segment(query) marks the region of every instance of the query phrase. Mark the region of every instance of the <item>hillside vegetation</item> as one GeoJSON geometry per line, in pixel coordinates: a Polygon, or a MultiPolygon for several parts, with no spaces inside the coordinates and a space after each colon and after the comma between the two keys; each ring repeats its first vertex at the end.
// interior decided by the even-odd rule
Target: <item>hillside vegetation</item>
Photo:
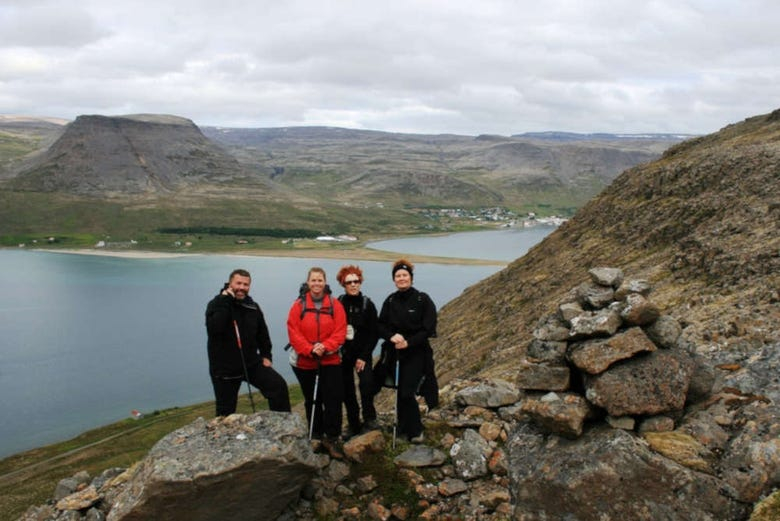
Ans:
{"type": "Polygon", "coordinates": [[[435,352],[442,381],[469,375],[514,377],[537,320],[554,311],[552,306],[584,279],[587,269],[598,266],[617,266],[630,278],[648,280],[655,289],[651,298],[667,313],[684,320],[684,334],[700,351],[718,362],[741,359],[760,346],[780,340],[780,110],[770,114],[751,118],[708,136],[692,139],[671,148],[657,161],[630,169],[575,214],[573,218],[507,268],[467,290],[442,310],[435,352]]]}
{"type": "Polygon", "coordinates": [[[124,116],[81,116],[66,126],[39,121],[0,119],[0,244],[8,246],[53,238],[53,246],[85,247],[101,240],[140,248],[184,251],[243,250],[300,247],[291,242],[282,247],[280,237],[304,228],[312,234],[348,234],[365,239],[398,235],[472,229],[483,224],[470,217],[456,218],[437,212],[441,208],[465,208],[472,211],[487,207],[500,207],[521,216],[530,211],[543,215],[570,215],[626,168],[655,158],[677,139],[663,136],[641,139],[597,137],[564,142],[536,137],[415,135],[328,128],[247,129],[199,129],[192,121],[176,116],[143,114],[124,116]],[[237,230],[233,236],[205,233],[170,233],[174,230],[229,229],[237,230]],[[274,230],[268,238],[241,232],[260,229],[274,230]]]}

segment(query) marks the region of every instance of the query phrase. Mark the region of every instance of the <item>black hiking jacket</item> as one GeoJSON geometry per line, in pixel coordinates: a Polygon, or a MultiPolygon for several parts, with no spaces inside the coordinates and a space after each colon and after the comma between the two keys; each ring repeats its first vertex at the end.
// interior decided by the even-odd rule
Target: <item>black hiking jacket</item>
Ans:
{"type": "Polygon", "coordinates": [[[242,353],[247,367],[251,367],[261,362],[263,358],[272,359],[272,346],[268,329],[262,312],[258,304],[248,295],[242,300],[238,300],[228,295],[219,294],[208,303],[205,315],[205,320],[208,337],[207,345],[209,362],[209,370],[212,377],[244,377],[244,369],[242,361],[242,353]],[[239,349],[234,323],[234,319],[237,323],[242,348],[239,349]]]}
{"type": "Polygon", "coordinates": [[[377,317],[377,310],[371,299],[360,293],[356,296],[345,295],[338,296],[347,314],[347,322],[354,330],[354,339],[345,341],[342,349],[343,357],[352,363],[359,358],[371,365],[373,352],[378,340],[377,317]]]}
{"type": "Polygon", "coordinates": [[[401,360],[407,357],[422,355],[425,348],[430,348],[429,339],[436,336],[437,314],[435,305],[429,296],[413,287],[405,291],[397,291],[388,296],[383,304],[378,321],[379,337],[385,340],[382,347],[392,352],[396,350],[389,340],[395,333],[400,333],[407,341],[410,347],[399,351],[401,360]]]}

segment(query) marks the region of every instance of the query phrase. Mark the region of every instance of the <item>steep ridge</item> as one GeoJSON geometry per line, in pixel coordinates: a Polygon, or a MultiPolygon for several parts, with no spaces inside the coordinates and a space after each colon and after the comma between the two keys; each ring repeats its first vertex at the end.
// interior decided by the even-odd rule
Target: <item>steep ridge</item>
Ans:
{"type": "Polygon", "coordinates": [[[115,117],[90,115],[79,117],[67,126],[63,134],[46,152],[23,169],[11,183],[12,188],[33,191],[62,191],[80,195],[115,195],[150,194],[171,191],[201,182],[225,181],[244,174],[239,162],[204,136],[192,121],[180,117],[160,115],[132,115],[115,117]]]}
{"type": "Polygon", "coordinates": [[[659,160],[625,171],[607,189],[578,211],[574,218],[504,270],[470,288],[441,310],[439,336],[434,348],[442,383],[457,377],[476,376],[514,378],[537,321],[554,310],[552,306],[594,266],[616,266],[638,278],[645,278],[655,287],[652,298],[664,312],[684,321],[684,335],[704,354],[719,362],[741,359],[759,347],[780,340],[780,120],[780,109],[768,115],[753,117],[711,135],[686,141],[669,149],[659,160]]]}

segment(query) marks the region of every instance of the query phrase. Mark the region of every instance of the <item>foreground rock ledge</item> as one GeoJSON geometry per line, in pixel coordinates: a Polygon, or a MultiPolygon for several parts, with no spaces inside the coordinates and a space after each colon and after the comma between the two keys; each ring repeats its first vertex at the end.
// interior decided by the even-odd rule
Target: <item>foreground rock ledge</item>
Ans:
{"type": "Polygon", "coordinates": [[[318,459],[312,451],[306,436],[306,426],[298,415],[264,411],[251,415],[232,415],[207,422],[201,418],[189,425],[171,433],[157,443],[138,467],[127,486],[116,498],[107,519],[111,521],[149,520],[188,521],[223,519],[276,519],[290,502],[297,500],[301,489],[312,478],[318,467],[318,459]]]}

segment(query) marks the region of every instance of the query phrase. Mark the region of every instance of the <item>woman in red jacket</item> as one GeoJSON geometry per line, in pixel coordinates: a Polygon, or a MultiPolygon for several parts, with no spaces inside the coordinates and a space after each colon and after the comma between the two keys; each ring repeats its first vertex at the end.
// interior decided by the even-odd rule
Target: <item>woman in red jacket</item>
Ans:
{"type": "Polygon", "coordinates": [[[301,295],[293,304],[288,314],[287,325],[289,342],[294,352],[291,357],[291,363],[304,395],[307,420],[313,426],[311,438],[322,439],[322,444],[333,457],[344,457],[340,447],[341,440],[343,389],[340,349],[345,340],[347,324],[345,312],[340,302],[331,296],[324,269],[317,267],[309,269],[306,285],[301,295]],[[319,377],[317,397],[314,392],[317,377],[319,377]]]}

